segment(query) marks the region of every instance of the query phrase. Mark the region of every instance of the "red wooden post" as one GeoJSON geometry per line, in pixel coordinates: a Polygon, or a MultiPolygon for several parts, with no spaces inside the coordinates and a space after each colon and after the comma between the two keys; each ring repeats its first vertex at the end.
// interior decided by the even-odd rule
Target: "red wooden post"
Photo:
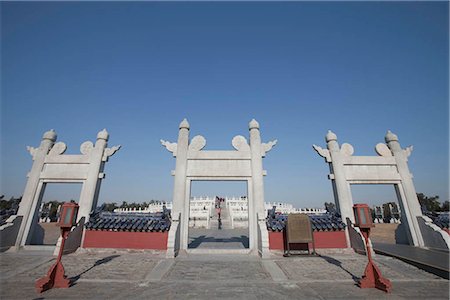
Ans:
{"type": "Polygon", "coordinates": [[[65,271],[63,266],[61,260],[63,253],[65,242],[70,232],[73,225],[76,225],[76,218],[79,206],[75,203],[64,203],[62,207],[60,220],[58,224],[61,228],[61,235],[62,239],[60,247],[58,256],[56,262],[52,265],[47,273],[47,275],[39,279],[35,283],[35,287],[37,292],[41,293],[49,289],[54,288],[68,288],[70,285],[70,281],[65,274],[65,271]]]}
{"type": "Polygon", "coordinates": [[[361,280],[358,281],[358,286],[362,288],[375,288],[379,289],[388,293],[391,292],[392,286],[391,281],[383,277],[380,270],[375,264],[372,259],[371,252],[372,252],[369,241],[370,230],[373,225],[371,216],[369,208],[367,204],[356,204],[353,206],[355,217],[355,226],[359,227],[364,237],[367,247],[367,251],[368,262],[361,280]]]}

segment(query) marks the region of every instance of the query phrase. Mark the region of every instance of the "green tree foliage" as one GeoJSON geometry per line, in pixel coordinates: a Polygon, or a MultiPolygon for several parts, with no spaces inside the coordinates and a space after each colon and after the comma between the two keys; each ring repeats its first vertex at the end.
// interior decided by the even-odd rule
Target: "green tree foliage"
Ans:
{"type": "Polygon", "coordinates": [[[439,196],[435,195],[437,196],[430,197],[426,196],[422,193],[417,193],[417,197],[421,206],[425,208],[426,208],[427,211],[432,212],[438,212],[442,211],[441,206],[439,200],[439,196]]]}
{"type": "Polygon", "coordinates": [[[17,206],[20,202],[22,197],[18,198],[11,197],[10,200],[5,200],[3,195],[1,195],[0,198],[0,210],[7,210],[11,209],[15,205],[17,206]]]}
{"type": "Polygon", "coordinates": [[[335,205],[334,203],[330,202],[329,203],[327,202],[324,203],[325,209],[326,209],[328,213],[329,211],[330,213],[335,211],[336,210],[335,205]]]}
{"type": "Polygon", "coordinates": [[[449,212],[449,201],[447,200],[448,201],[444,201],[444,203],[442,205],[442,211],[445,212],[449,212]]]}
{"type": "Polygon", "coordinates": [[[104,211],[113,212],[114,210],[114,209],[118,208],[117,204],[114,202],[112,203],[104,203],[103,210],[104,211]]]}

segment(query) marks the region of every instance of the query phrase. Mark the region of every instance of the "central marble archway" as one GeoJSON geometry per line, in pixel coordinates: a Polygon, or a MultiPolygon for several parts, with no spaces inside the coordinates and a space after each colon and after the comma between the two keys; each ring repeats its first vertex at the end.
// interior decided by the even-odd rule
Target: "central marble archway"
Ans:
{"type": "Polygon", "coordinates": [[[245,137],[239,135],[232,138],[232,144],[235,150],[214,151],[210,150],[202,150],[206,144],[205,138],[199,135],[194,137],[189,143],[189,124],[185,118],[179,125],[178,143],[171,143],[167,141],[161,140],[162,145],[176,157],[176,167],[172,174],[174,178],[173,204],[172,215],[172,225],[169,233],[168,244],[168,256],[176,256],[179,250],[187,250],[188,242],[189,204],[191,182],[199,180],[206,181],[246,181],[248,188],[249,214],[249,247],[251,252],[264,256],[269,254],[268,234],[265,221],[263,176],[267,173],[263,170],[262,159],[269,150],[276,144],[276,140],[266,143],[261,143],[260,131],[258,122],[254,119],[249,123],[250,139],[250,144],[245,137]]]}

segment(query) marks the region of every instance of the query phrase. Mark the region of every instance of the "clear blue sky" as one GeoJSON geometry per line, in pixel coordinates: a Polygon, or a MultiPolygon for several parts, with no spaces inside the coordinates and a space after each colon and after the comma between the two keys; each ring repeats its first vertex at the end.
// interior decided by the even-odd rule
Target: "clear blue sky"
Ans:
{"type": "MultiPolygon", "coordinates": [[[[448,84],[449,51],[448,2],[400,2],[295,2],[273,3],[230,2],[226,3],[200,2],[133,2],[60,2],[56,3],[2,2],[1,7],[1,131],[1,193],[8,197],[22,194],[32,162],[26,146],[38,146],[43,133],[52,128],[58,132],[58,140],[68,143],[68,153],[78,153],[81,142],[95,139],[97,132],[106,127],[110,134],[110,145],[122,144],[122,149],[107,163],[99,201],[147,201],[151,199],[171,200],[175,159],[158,143],[161,138],[176,142],[179,122],[186,117],[191,125],[191,137],[201,133],[207,140],[207,149],[231,149],[231,140],[237,133],[248,137],[248,123],[253,117],[260,122],[263,141],[278,139],[278,145],[264,158],[266,201],[290,202],[299,207],[310,206],[321,207],[325,201],[333,201],[331,184],[327,178],[328,166],[312,149],[311,144],[325,146],[324,137],[329,128],[336,133],[341,143],[348,142],[354,146],[356,155],[375,155],[374,146],[383,140],[388,128],[397,134],[403,147],[415,145],[409,161],[417,191],[448,200],[449,103],[448,84]]],[[[395,198],[393,187],[354,187],[355,202],[381,203],[395,198]]],[[[195,183],[193,195],[241,195],[246,189],[244,184],[195,183]]],[[[77,198],[80,186],[70,187],[50,186],[44,199],[77,198]]]]}

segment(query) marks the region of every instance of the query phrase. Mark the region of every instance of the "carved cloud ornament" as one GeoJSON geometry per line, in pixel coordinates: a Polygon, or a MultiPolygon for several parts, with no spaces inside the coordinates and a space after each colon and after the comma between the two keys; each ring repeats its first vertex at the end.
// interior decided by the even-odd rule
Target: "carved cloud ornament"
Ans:
{"type": "Polygon", "coordinates": [[[238,151],[250,151],[250,148],[246,139],[246,138],[240,135],[236,135],[232,140],[232,146],[238,151]]]}
{"type": "Polygon", "coordinates": [[[32,157],[34,161],[35,157],[35,156],[38,150],[38,148],[35,148],[31,146],[27,146],[27,150],[30,154],[32,157]]]}
{"type": "Polygon", "coordinates": [[[386,144],[382,143],[378,143],[375,147],[375,150],[377,154],[381,156],[386,157],[392,156],[391,150],[388,148],[386,144]]]}
{"type": "Polygon", "coordinates": [[[61,142],[57,142],[51,149],[49,153],[50,156],[56,155],[60,155],[64,153],[66,151],[67,147],[65,143],[61,142]]]}
{"type": "Polygon", "coordinates": [[[277,143],[277,140],[272,140],[274,141],[270,141],[267,143],[262,143],[261,146],[261,151],[262,157],[264,157],[266,153],[270,151],[277,143]]]}
{"type": "Polygon", "coordinates": [[[403,150],[406,155],[406,157],[409,157],[411,154],[413,150],[413,146],[411,145],[407,147],[403,150]]]}
{"type": "Polygon", "coordinates": [[[331,158],[330,153],[328,149],[324,149],[321,147],[314,144],[313,145],[314,150],[320,155],[320,156],[325,158],[326,162],[331,162],[331,158]]]}
{"type": "Polygon", "coordinates": [[[102,161],[107,161],[109,157],[115,154],[121,147],[121,145],[117,145],[110,148],[106,148],[102,157],[102,161]]]}
{"type": "Polygon", "coordinates": [[[87,155],[91,152],[94,147],[93,143],[91,141],[87,141],[83,143],[82,143],[80,147],[80,152],[85,155],[87,155]]]}
{"type": "Polygon", "coordinates": [[[352,156],[354,152],[354,149],[352,145],[347,143],[343,143],[341,146],[340,152],[344,155],[348,156],[352,156]]]}
{"type": "Polygon", "coordinates": [[[192,139],[190,144],[189,146],[189,150],[194,151],[199,151],[204,148],[206,144],[206,140],[203,136],[199,135],[197,135],[192,139]]]}
{"type": "Polygon", "coordinates": [[[171,143],[167,141],[165,141],[161,139],[160,141],[163,146],[170,152],[172,153],[175,158],[177,151],[177,143],[171,143]]]}

